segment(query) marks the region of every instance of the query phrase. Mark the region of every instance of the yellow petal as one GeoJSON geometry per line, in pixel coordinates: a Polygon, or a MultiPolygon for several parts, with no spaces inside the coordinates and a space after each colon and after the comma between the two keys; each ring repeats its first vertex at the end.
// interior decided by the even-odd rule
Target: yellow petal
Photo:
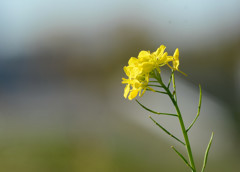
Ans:
{"type": "Polygon", "coordinates": [[[135,67],[131,69],[129,77],[130,76],[132,78],[136,78],[142,71],[142,69],[138,67],[135,67]]]}
{"type": "Polygon", "coordinates": [[[177,48],[174,53],[173,58],[173,66],[174,70],[178,70],[179,64],[179,52],[178,48],[177,48]]]}
{"type": "Polygon", "coordinates": [[[143,72],[144,72],[148,73],[152,71],[154,67],[154,63],[152,62],[144,62],[143,64],[142,62],[141,68],[142,66],[143,72]]]}
{"type": "Polygon", "coordinates": [[[139,96],[142,97],[146,91],[146,87],[139,96]]]}
{"type": "Polygon", "coordinates": [[[134,99],[137,95],[139,90],[132,90],[128,97],[129,101],[130,100],[134,99]]]}
{"type": "Polygon", "coordinates": [[[173,56],[174,60],[178,60],[179,58],[179,50],[178,47],[175,51],[173,56]]]}
{"type": "Polygon", "coordinates": [[[145,75],[145,81],[147,82],[146,86],[148,84],[149,80],[149,73],[145,75]]]}
{"type": "Polygon", "coordinates": [[[126,99],[130,90],[130,85],[129,84],[125,87],[124,92],[124,96],[126,99]]]}
{"type": "Polygon", "coordinates": [[[178,61],[173,61],[173,66],[174,70],[178,70],[179,65],[179,61],[177,60],[178,61]]]}
{"type": "Polygon", "coordinates": [[[129,79],[122,78],[122,84],[128,83],[127,79],[128,80],[129,79]]]}
{"type": "Polygon", "coordinates": [[[168,62],[173,61],[173,56],[167,56],[167,60],[166,61],[168,62]]]}
{"type": "Polygon", "coordinates": [[[135,80],[132,86],[135,88],[140,88],[141,87],[141,83],[137,80],[135,80]]]}
{"type": "Polygon", "coordinates": [[[138,56],[138,58],[140,58],[145,57],[150,55],[150,52],[148,51],[141,51],[138,56]]]}
{"type": "Polygon", "coordinates": [[[124,66],[124,68],[123,68],[126,75],[129,76],[130,75],[129,68],[130,67],[124,66]]]}
{"type": "Polygon", "coordinates": [[[168,57],[167,59],[168,55],[167,57],[168,53],[166,52],[158,59],[158,63],[159,65],[164,64],[165,65],[168,61],[168,57]]]}
{"type": "Polygon", "coordinates": [[[162,45],[156,50],[158,51],[155,52],[157,56],[160,55],[164,54],[163,53],[166,48],[166,46],[162,45]]]}
{"type": "Polygon", "coordinates": [[[154,92],[156,91],[150,87],[147,87],[148,89],[154,92]]]}
{"type": "Polygon", "coordinates": [[[135,66],[137,64],[138,60],[137,58],[133,57],[131,57],[128,62],[129,65],[131,66],[135,66]]]}

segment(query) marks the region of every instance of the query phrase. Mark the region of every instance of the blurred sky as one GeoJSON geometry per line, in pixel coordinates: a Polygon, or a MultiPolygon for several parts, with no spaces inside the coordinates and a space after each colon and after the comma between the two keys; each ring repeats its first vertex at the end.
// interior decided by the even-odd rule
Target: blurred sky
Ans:
{"type": "Polygon", "coordinates": [[[147,1],[139,0],[134,0],[130,1],[126,0],[119,1],[101,0],[103,1],[93,0],[80,1],[74,0],[24,0],[20,1],[16,0],[3,0],[0,2],[1,14],[0,21],[2,26],[0,31],[1,39],[1,50],[7,53],[13,53],[20,50],[29,44],[36,34],[38,34],[54,27],[58,27],[62,29],[71,29],[75,31],[79,30],[90,35],[101,32],[103,30],[118,27],[118,23],[122,21],[134,23],[144,29],[151,31],[153,40],[159,40],[159,31],[164,32],[161,35],[161,41],[174,43],[182,48],[194,48],[195,44],[205,47],[211,44],[219,45],[222,42],[230,41],[240,34],[239,28],[240,24],[239,15],[240,17],[240,2],[237,0],[209,0],[196,1],[186,0],[163,0],[159,1],[151,0],[147,1]],[[206,42],[206,37],[209,40],[206,42]]]}

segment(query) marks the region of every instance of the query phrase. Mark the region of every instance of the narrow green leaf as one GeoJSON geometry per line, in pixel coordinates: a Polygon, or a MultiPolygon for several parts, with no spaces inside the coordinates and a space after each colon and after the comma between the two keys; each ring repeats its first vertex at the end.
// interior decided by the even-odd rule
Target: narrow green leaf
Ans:
{"type": "Polygon", "coordinates": [[[185,143],[180,140],[172,134],[158,123],[150,116],[148,117],[160,128],[169,135],[173,138],[175,139],[182,144],[185,145],[185,143]]]}
{"type": "Polygon", "coordinates": [[[204,172],[207,162],[208,156],[209,151],[211,146],[214,133],[212,131],[211,137],[206,150],[204,158],[203,166],[201,172],[204,172]]]}
{"type": "Polygon", "coordinates": [[[163,94],[167,94],[167,92],[164,92],[155,90],[155,92],[163,94]]]}
{"type": "Polygon", "coordinates": [[[202,92],[201,85],[199,85],[200,92],[199,99],[198,110],[197,114],[195,118],[186,131],[188,132],[194,124],[198,118],[200,114],[202,99],[202,92]]]}
{"type": "Polygon", "coordinates": [[[148,91],[150,91],[163,94],[167,94],[167,92],[159,91],[155,90],[153,91],[149,89],[145,89],[148,91]]]}
{"type": "Polygon", "coordinates": [[[189,167],[193,170],[194,170],[188,162],[181,153],[176,150],[173,146],[170,147],[181,157],[188,167],[189,167]]]}
{"type": "Polygon", "coordinates": [[[151,82],[154,83],[158,83],[158,81],[149,81],[151,84],[151,82]]]}
{"type": "Polygon", "coordinates": [[[142,104],[137,100],[136,101],[137,103],[146,110],[152,113],[159,115],[165,115],[174,116],[178,116],[176,114],[164,113],[162,113],[156,112],[148,108],[142,104]]]}
{"type": "Polygon", "coordinates": [[[163,88],[162,87],[162,86],[152,84],[148,84],[148,86],[157,87],[163,88]]]}

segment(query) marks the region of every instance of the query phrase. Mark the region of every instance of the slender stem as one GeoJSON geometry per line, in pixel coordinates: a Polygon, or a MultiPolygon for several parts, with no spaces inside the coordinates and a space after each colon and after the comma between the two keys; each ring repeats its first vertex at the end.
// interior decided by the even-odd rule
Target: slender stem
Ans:
{"type": "MultiPolygon", "coordinates": [[[[175,80],[175,78],[174,73],[172,69],[172,75],[171,73],[172,79],[172,81],[174,92],[173,94],[174,96],[177,103],[176,87],[175,80]]],[[[169,89],[169,88],[168,87],[168,89],[169,89]]]]}
{"type": "Polygon", "coordinates": [[[168,84],[167,88],[169,88],[172,80],[173,69],[172,71],[168,84]]]}
{"type": "MultiPolygon", "coordinates": [[[[159,74],[156,70],[155,75],[156,78],[163,87],[165,91],[166,91],[175,107],[176,111],[178,115],[178,117],[182,131],[184,138],[188,155],[190,163],[192,168],[192,172],[196,172],[196,169],[193,157],[189,140],[188,136],[183,120],[180,110],[178,106],[177,101],[174,97],[176,98],[176,94],[175,92],[175,96],[170,92],[169,88],[166,87],[161,78],[160,74],[159,74]]],[[[173,79],[172,77],[174,91],[176,92],[176,87],[174,79],[174,72],[172,75],[173,79]]]]}
{"type": "Polygon", "coordinates": [[[179,120],[183,134],[185,141],[188,154],[191,165],[194,170],[191,171],[195,172],[196,170],[195,165],[192,153],[190,144],[187,132],[185,128],[185,127],[182,116],[176,101],[172,98],[171,99],[174,105],[178,115],[179,120]]]}

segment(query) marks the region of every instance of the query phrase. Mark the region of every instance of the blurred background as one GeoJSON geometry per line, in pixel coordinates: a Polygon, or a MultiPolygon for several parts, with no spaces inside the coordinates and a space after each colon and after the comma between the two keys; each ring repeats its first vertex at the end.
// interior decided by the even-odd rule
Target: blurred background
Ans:
{"type": "MultiPolygon", "coordinates": [[[[122,68],[132,56],[137,57],[139,50],[147,50],[154,51],[162,44],[166,45],[168,54],[172,54],[177,47],[180,51],[180,69],[188,74],[188,78],[178,73],[176,77],[178,97],[186,126],[193,120],[197,112],[198,98],[198,84],[202,84],[203,92],[202,110],[199,119],[189,133],[197,168],[200,169],[206,147],[213,130],[215,134],[206,171],[228,172],[240,170],[240,90],[240,2],[236,0],[204,0],[200,1],[180,0],[137,0],[128,1],[104,0],[50,0],[0,0],[0,7],[0,162],[0,171],[11,172],[55,172],[105,172],[188,171],[188,168],[169,146],[173,145],[181,152],[185,152],[184,148],[169,137],[153,124],[148,118],[149,113],[137,105],[135,101],[130,101],[123,98],[123,86],[120,79],[125,76],[122,68]]],[[[147,93],[138,100],[157,111],[166,112],[174,112],[170,101],[164,96],[147,93]]],[[[152,116],[160,123],[182,139],[178,122],[172,118],[152,116]]],[[[169,69],[163,67],[162,76],[167,80],[169,76],[169,69]]]]}

